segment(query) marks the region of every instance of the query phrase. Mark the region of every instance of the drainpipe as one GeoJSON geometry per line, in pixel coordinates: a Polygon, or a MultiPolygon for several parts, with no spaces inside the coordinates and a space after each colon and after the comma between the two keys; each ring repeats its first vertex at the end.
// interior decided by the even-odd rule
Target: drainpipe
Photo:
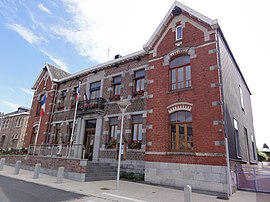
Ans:
{"type": "Polygon", "coordinates": [[[227,119],[225,109],[223,84],[222,70],[220,54],[219,39],[218,35],[218,31],[216,28],[216,41],[217,53],[219,69],[220,69],[219,77],[221,84],[221,92],[222,106],[224,123],[224,127],[225,135],[224,133],[225,139],[226,159],[227,167],[226,171],[228,187],[227,194],[228,199],[232,194],[231,184],[230,169],[229,155],[228,142],[227,133],[228,135],[227,123],[227,119]]]}

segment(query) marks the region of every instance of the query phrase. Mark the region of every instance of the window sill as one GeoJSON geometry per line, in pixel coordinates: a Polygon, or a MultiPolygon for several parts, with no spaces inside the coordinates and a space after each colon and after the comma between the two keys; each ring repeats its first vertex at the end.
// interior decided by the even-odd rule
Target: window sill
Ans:
{"type": "Polygon", "coordinates": [[[195,89],[192,87],[187,88],[179,89],[167,91],[166,94],[170,94],[182,92],[191,90],[195,89]]]}

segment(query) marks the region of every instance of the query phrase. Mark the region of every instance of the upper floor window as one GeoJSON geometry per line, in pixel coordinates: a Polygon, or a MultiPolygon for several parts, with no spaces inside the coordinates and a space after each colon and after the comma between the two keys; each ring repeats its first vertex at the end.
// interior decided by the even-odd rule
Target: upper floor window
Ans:
{"type": "Polygon", "coordinates": [[[90,85],[90,99],[92,99],[99,98],[100,96],[101,81],[96,82],[92,83],[90,85]]]}
{"type": "Polygon", "coordinates": [[[120,95],[121,91],[121,75],[119,76],[113,77],[113,84],[112,82],[113,88],[113,95],[115,96],[120,95]]]}
{"type": "Polygon", "coordinates": [[[135,71],[134,73],[135,89],[135,93],[138,94],[139,94],[144,92],[144,88],[145,74],[145,70],[143,69],[141,70],[135,71]]]}
{"type": "Polygon", "coordinates": [[[170,78],[171,90],[182,89],[191,87],[191,71],[190,60],[190,56],[181,56],[174,59],[170,62],[170,78]]]}
{"type": "Polygon", "coordinates": [[[177,26],[176,29],[176,41],[184,39],[183,38],[183,30],[181,25],[179,26],[177,26]]]}
{"type": "Polygon", "coordinates": [[[242,110],[244,110],[244,104],[243,91],[240,85],[239,86],[240,100],[240,102],[242,110]]]}
{"type": "Polygon", "coordinates": [[[181,150],[188,151],[193,150],[193,135],[192,120],[192,116],[191,112],[185,111],[179,111],[170,115],[170,123],[171,143],[171,149],[174,150],[181,150]]]}
{"type": "Polygon", "coordinates": [[[239,132],[238,123],[236,119],[234,117],[233,121],[234,131],[235,138],[236,150],[236,156],[239,158],[241,158],[241,148],[240,143],[239,132]]]}

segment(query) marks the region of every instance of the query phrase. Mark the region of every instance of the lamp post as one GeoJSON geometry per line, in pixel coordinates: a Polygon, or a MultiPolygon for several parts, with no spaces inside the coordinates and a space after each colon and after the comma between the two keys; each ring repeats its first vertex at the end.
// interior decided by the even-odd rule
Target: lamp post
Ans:
{"type": "Polygon", "coordinates": [[[121,123],[121,129],[120,136],[119,147],[118,160],[117,177],[117,190],[119,190],[119,186],[120,172],[121,155],[122,151],[122,144],[123,128],[124,118],[124,114],[126,111],[129,105],[131,104],[130,101],[126,100],[122,100],[117,103],[117,104],[119,107],[122,114],[121,123]]]}

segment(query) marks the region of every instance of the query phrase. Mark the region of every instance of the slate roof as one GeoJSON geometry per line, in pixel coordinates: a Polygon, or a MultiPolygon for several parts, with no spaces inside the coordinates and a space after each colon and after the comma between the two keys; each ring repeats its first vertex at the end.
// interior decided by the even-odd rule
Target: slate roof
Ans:
{"type": "Polygon", "coordinates": [[[49,64],[46,64],[45,68],[47,68],[52,78],[52,79],[57,80],[64,78],[71,75],[71,74],[61,69],[49,64]]]}

